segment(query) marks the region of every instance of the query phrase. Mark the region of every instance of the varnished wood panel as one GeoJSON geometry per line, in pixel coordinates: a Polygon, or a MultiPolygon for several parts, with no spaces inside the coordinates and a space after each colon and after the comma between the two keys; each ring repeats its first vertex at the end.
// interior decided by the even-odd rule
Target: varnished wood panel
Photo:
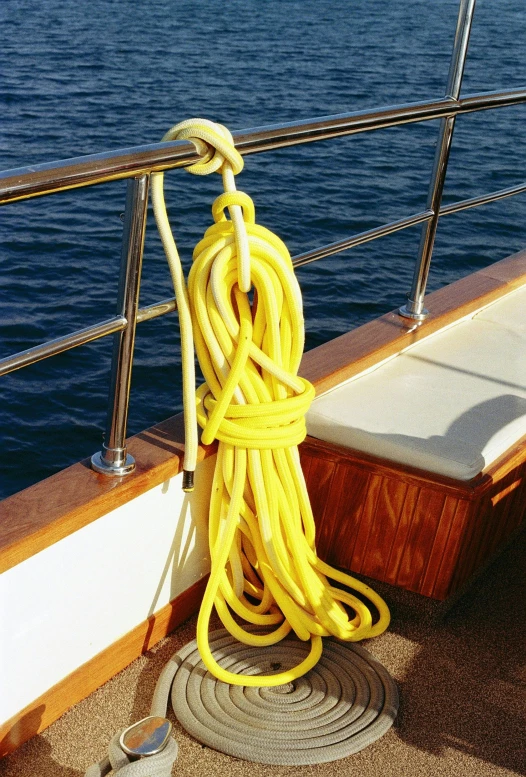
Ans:
{"type": "Polygon", "coordinates": [[[475,570],[475,562],[480,541],[480,537],[483,515],[485,510],[484,497],[481,500],[471,507],[464,516],[466,522],[460,540],[459,554],[457,560],[449,586],[444,585],[449,594],[457,590],[471,577],[475,570]]]}
{"type": "MultiPolygon", "coordinates": [[[[457,500],[451,522],[447,529],[444,523],[444,535],[447,531],[447,537],[445,537],[444,548],[442,557],[430,596],[443,601],[460,586],[455,577],[457,570],[463,571],[461,554],[466,535],[470,530],[473,521],[471,520],[475,509],[473,503],[465,500],[457,500]]],[[[423,589],[422,594],[428,593],[423,589]]]]}
{"type": "Polygon", "coordinates": [[[62,680],[0,727],[0,757],[12,752],[24,742],[50,725],[71,707],[81,701],[123,669],[139,656],[154,645],[197,611],[203,596],[207,578],[203,578],[157,613],[149,618],[119,640],[62,680]]]}
{"type": "Polygon", "coordinates": [[[481,568],[524,519],[526,487],[526,449],[522,442],[505,456],[489,471],[471,481],[455,481],[307,437],[302,447],[302,460],[308,463],[306,482],[309,490],[313,490],[319,555],[330,563],[360,574],[442,600],[453,593],[481,568]]]}
{"type": "Polygon", "coordinates": [[[523,283],[525,252],[526,251],[522,250],[498,262],[494,263],[478,272],[482,275],[487,276],[509,285],[510,289],[518,287],[523,283]]]}
{"type": "Polygon", "coordinates": [[[450,544],[452,529],[456,518],[458,522],[457,511],[459,504],[459,500],[446,495],[438,521],[428,562],[420,587],[421,593],[430,597],[434,595],[440,575],[445,575],[445,560],[451,564],[454,560],[454,549],[450,544]]]}
{"type": "MultiPolygon", "coordinates": [[[[415,512],[418,496],[420,489],[415,483],[407,484],[407,485],[400,511],[399,518],[394,537],[389,554],[387,566],[381,574],[385,576],[385,580],[393,585],[397,583],[398,575],[402,559],[406,550],[410,530],[415,512]]],[[[398,481],[401,485],[404,481],[398,481]]],[[[376,576],[380,574],[378,569],[376,576]]]]}
{"type": "MultiPolygon", "coordinates": [[[[366,489],[364,490],[363,507],[360,513],[360,517],[356,527],[356,537],[349,565],[351,568],[359,573],[368,574],[364,570],[366,557],[365,550],[367,546],[374,522],[375,515],[383,481],[382,477],[374,472],[369,475],[366,489]]],[[[349,494],[349,499],[353,500],[353,496],[349,494]]]]}
{"type": "Polygon", "coordinates": [[[427,488],[421,488],[417,496],[410,527],[407,535],[407,539],[396,579],[396,585],[411,590],[420,590],[420,582],[425,572],[434,536],[433,530],[437,513],[441,513],[445,497],[439,491],[427,488]]]}
{"type": "MultiPolygon", "coordinates": [[[[367,574],[372,577],[381,574],[388,564],[399,524],[399,520],[403,507],[408,488],[404,482],[400,483],[392,478],[384,478],[381,483],[376,506],[376,519],[372,521],[372,525],[367,544],[364,549],[363,558],[367,560],[367,574]]],[[[362,559],[362,569],[364,563],[362,559]]]]}
{"type": "Polygon", "coordinates": [[[498,485],[502,488],[490,498],[492,509],[499,513],[499,524],[500,530],[494,533],[491,550],[499,546],[502,540],[513,532],[523,520],[526,507],[525,499],[526,495],[526,465],[512,471],[506,479],[498,485]]]}
{"type": "MultiPolygon", "coordinates": [[[[324,515],[324,511],[326,506],[325,495],[331,488],[332,481],[336,468],[336,464],[334,460],[326,459],[318,459],[314,457],[304,457],[302,459],[302,467],[306,478],[311,485],[309,490],[309,494],[313,515],[317,516],[319,522],[321,525],[324,515]]],[[[318,544],[322,547],[330,548],[331,540],[331,536],[326,536],[321,532],[318,533],[318,544]]],[[[329,530],[334,526],[334,522],[328,521],[322,524],[329,530]]]]}
{"type": "Polygon", "coordinates": [[[345,463],[340,463],[334,482],[334,490],[327,494],[324,519],[325,533],[329,532],[330,527],[325,526],[334,520],[335,526],[331,533],[332,543],[330,547],[331,563],[338,563],[339,557],[343,566],[351,567],[358,535],[358,529],[361,523],[366,501],[366,497],[372,475],[361,470],[357,471],[345,463]]]}

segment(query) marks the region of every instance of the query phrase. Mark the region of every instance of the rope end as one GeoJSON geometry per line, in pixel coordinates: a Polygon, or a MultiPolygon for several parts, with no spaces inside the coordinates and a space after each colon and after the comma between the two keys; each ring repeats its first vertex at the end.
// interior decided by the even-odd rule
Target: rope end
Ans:
{"type": "Polygon", "coordinates": [[[183,470],[183,477],[182,490],[185,492],[192,492],[194,489],[194,471],[187,470],[183,470]]]}

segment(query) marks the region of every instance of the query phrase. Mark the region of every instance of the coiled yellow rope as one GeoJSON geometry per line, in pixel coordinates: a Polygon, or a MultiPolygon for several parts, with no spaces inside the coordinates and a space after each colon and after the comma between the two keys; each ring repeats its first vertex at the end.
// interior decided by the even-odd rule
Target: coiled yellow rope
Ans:
{"type": "Polygon", "coordinates": [[[381,634],[389,624],[389,610],[381,598],[367,586],[321,561],[316,555],[314,521],[296,447],[306,435],[304,416],[314,396],[314,386],[297,375],[305,342],[301,295],[287,248],[276,235],[255,223],[254,204],[248,195],[235,189],[234,176],[244,164],[226,127],[199,118],[176,125],[162,139],[190,139],[204,158],[187,170],[196,174],[221,171],[225,190],[212,205],[214,222],[195,249],[187,289],[165,209],[162,172],[152,175],[152,196],[155,215],[174,281],[181,324],[187,438],[184,470],[193,472],[196,457],[195,412],[206,444],[219,440],[210,506],[209,529],[211,572],[198,619],[197,642],[204,664],[218,679],[235,685],[276,686],[295,680],[315,665],[322,652],[322,637],[332,635],[351,642],[381,634]],[[214,606],[228,631],[246,645],[273,645],[293,630],[300,640],[312,640],[308,658],[291,670],[271,675],[245,675],[223,669],[215,660],[208,645],[209,619],[214,606]],[[198,358],[206,382],[197,390],[197,409],[194,397],[192,330],[198,358]],[[360,598],[329,583],[330,578],[368,598],[380,615],[373,626],[371,611],[360,598]],[[233,617],[270,628],[266,635],[248,633],[233,617]],[[353,611],[350,619],[343,603],[353,611]]]}

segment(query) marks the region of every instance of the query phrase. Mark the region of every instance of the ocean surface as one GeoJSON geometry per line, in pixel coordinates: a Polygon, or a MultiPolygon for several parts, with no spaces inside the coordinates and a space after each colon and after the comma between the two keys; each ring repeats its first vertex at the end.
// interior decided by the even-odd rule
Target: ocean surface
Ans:
{"type": "MultiPolygon", "coordinates": [[[[85,4],[74,0],[2,0],[0,10],[3,44],[0,50],[0,166],[6,169],[158,141],[173,123],[192,116],[207,117],[237,129],[443,96],[456,23],[457,0],[359,0],[340,3],[329,0],[95,0],[85,4]]],[[[0,222],[0,358],[114,315],[126,183],[113,183],[3,207],[0,222]]],[[[258,221],[282,236],[293,255],[424,209],[439,122],[428,122],[248,157],[237,185],[254,197],[258,221]]],[[[112,343],[107,338],[0,378],[0,497],[4,497],[98,450],[104,430],[112,343]]],[[[404,303],[410,284],[421,230],[419,226],[299,269],[307,323],[307,350],[404,303]]],[[[457,120],[444,198],[446,203],[524,182],[525,105],[463,116],[457,120]]],[[[519,250],[526,244],[526,195],[441,219],[428,289],[435,289],[519,250]]],[[[462,94],[523,86],[526,82],[526,15],[523,0],[478,0],[462,94]]],[[[173,314],[138,326],[128,432],[134,433],[181,410],[179,340],[177,318],[173,314]]],[[[172,224],[187,266],[193,247],[211,221],[210,205],[220,190],[219,176],[201,179],[176,170],[165,177],[172,224]]],[[[164,256],[151,217],[148,224],[140,305],[146,305],[173,295],[164,256]]]]}

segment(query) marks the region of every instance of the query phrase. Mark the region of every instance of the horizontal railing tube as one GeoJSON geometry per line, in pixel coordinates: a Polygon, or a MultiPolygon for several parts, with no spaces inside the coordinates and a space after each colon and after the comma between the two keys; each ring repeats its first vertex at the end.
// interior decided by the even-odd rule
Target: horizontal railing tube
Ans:
{"type": "Polygon", "coordinates": [[[70,334],[30,348],[0,360],[0,376],[4,375],[42,360],[103,337],[123,330],[127,323],[124,317],[116,317],[109,320],[76,331],[70,334]]]}
{"type": "Polygon", "coordinates": [[[424,222],[431,218],[433,214],[432,211],[423,211],[423,212],[359,233],[349,238],[344,239],[298,255],[292,258],[292,262],[295,267],[300,267],[325,257],[339,253],[352,247],[366,243],[380,237],[389,235],[398,231],[424,222]]]}
{"type": "Polygon", "coordinates": [[[142,323],[140,322],[151,320],[176,310],[177,306],[175,298],[165,299],[144,308],[139,309],[137,316],[137,323],[142,323]]]}
{"type": "Polygon", "coordinates": [[[520,88],[512,90],[502,90],[466,96],[459,99],[459,114],[509,107],[526,102],[526,88],[520,88]]]}
{"type": "Polygon", "coordinates": [[[493,202],[522,193],[526,191],[526,184],[521,184],[516,186],[500,190],[476,197],[460,201],[441,207],[440,212],[441,217],[462,211],[468,209],[493,202]]]}
{"type": "MultiPolygon", "coordinates": [[[[298,122],[283,123],[233,132],[236,145],[241,154],[245,155],[404,124],[437,119],[458,114],[514,105],[526,102],[526,87],[512,90],[481,93],[455,100],[450,97],[321,117],[298,122]]],[[[187,166],[198,160],[198,154],[190,142],[174,141],[130,148],[0,172],[0,204],[134,176],[152,172],[187,166]]]]}

